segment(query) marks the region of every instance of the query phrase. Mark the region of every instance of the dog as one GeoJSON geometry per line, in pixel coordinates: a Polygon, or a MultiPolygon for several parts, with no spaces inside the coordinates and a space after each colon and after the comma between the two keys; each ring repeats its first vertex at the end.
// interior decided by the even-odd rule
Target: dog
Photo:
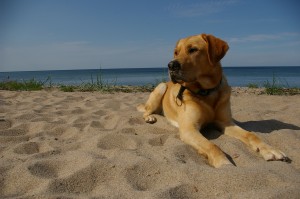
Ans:
{"type": "Polygon", "coordinates": [[[225,55],[229,48],[228,44],[224,41],[210,34],[200,34],[180,39],[177,43],[174,52],[174,59],[168,63],[169,76],[171,81],[164,83],[160,83],[151,93],[146,103],[142,104],[137,107],[139,111],[144,112],[143,117],[147,123],[155,123],[157,120],[154,114],[163,114],[171,124],[179,128],[180,138],[183,142],[191,146],[196,149],[198,153],[206,157],[210,165],[216,168],[228,165],[234,165],[219,147],[208,140],[199,132],[206,124],[213,123],[219,127],[225,135],[231,136],[240,140],[253,150],[259,153],[265,160],[270,161],[272,160],[291,161],[283,152],[272,147],[264,142],[255,134],[245,130],[235,124],[232,118],[230,103],[231,88],[228,84],[223,72],[220,61],[225,55]]]}

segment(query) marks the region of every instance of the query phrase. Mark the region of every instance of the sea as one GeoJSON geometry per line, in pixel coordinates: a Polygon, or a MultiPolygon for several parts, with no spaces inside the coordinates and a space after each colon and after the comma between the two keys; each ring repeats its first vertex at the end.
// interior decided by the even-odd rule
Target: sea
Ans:
{"type": "MultiPolygon", "coordinates": [[[[33,79],[45,83],[45,85],[49,84],[54,85],[79,85],[87,83],[98,83],[113,85],[129,85],[136,86],[155,85],[160,82],[169,80],[167,68],[122,68],[118,69],[93,69],[71,70],[56,70],[34,71],[3,72],[0,72],[0,82],[13,80],[20,81],[27,81],[33,79]]],[[[286,87],[300,87],[300,66],[292,66],[272,67],[223,67],[224,72],[230,85],[233,86],[246,87],[250,84],[254,84],[260,87],[264,86],[267,83],[280,85],[286,87]]]]}

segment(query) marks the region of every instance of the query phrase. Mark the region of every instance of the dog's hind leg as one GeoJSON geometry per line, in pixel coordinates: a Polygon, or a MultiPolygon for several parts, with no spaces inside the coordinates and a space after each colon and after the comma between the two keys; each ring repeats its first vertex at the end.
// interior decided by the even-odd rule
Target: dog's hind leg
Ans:
{"type": "Polygon", "coordinates": [[[232,120],[231,116],[231,112],[229,103],[224,103],[226,104],[220,104],[219,106],[216,123],[223,129],[225,135],[227,135],[235,138],[241,141],[251,148],[253,150],[260,153],[265,160],[269,161],[274,160],[278,160],[288,162],[292,161],[282,152],[283,151],[278,150],[267,144],[262,140],[254,133],[248,131],[236,125],[232,120]]]}
{"type": "Polygon", "coordinates": [[[238,139],[245,143],[247,145],[252,149],[255,151],[260,153],[265,160],[269,161],[278,160],[288,162],[292,161],[281,151],[276,149],[262,141],[260,138],[253,133],[245,130],[238,126],[233,123],[230,125],[224,126],[224,132],[225,134],[238,139]]]}
{"type": "Polygon", "coordinates": [[[144,112],[143,116],[144,120],[148,123],[154,123],[157,121],[154,115],[151,114],[160,114],[162,111],[162,99],[167,89],[167,84],[165,83],[160,83],[151,93],[145,105],[143,104],[139,105],[137,108],[140,112],[144,112]]]}

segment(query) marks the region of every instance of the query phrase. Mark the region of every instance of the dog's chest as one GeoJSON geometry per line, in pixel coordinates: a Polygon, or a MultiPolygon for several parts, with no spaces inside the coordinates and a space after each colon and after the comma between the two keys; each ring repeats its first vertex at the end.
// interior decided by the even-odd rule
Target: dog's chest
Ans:
{"type": "Polygon", "coordinates": [[[219,93],[217,92],[215,92],[207,96],[195,95],[191,95],[191,97],[186,99],[187,100],[191,100],[196,103],[197,103],[200,108],[203,107],[209,108],[210,109],[215,110],[216,107],[220,99],[219,97],[219,93]]]}

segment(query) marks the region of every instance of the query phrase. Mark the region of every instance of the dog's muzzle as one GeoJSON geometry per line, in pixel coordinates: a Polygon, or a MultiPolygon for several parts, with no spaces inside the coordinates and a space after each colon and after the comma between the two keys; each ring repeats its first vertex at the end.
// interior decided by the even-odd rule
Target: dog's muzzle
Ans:
{"type": "Polygon", "coordinates": [[[181,79],[181,65],[177,60],[173,60],[168,63],[169,73],[170,78],[173,83],[178,83],[181,79]]]}
{"type": "Polygon", "coordinates": [[[170,61],[168,64],[168,67],[170,71],[179,71],[181,68],[181,64],[176,60],[172,60],[174,61],[170,61]]]}

